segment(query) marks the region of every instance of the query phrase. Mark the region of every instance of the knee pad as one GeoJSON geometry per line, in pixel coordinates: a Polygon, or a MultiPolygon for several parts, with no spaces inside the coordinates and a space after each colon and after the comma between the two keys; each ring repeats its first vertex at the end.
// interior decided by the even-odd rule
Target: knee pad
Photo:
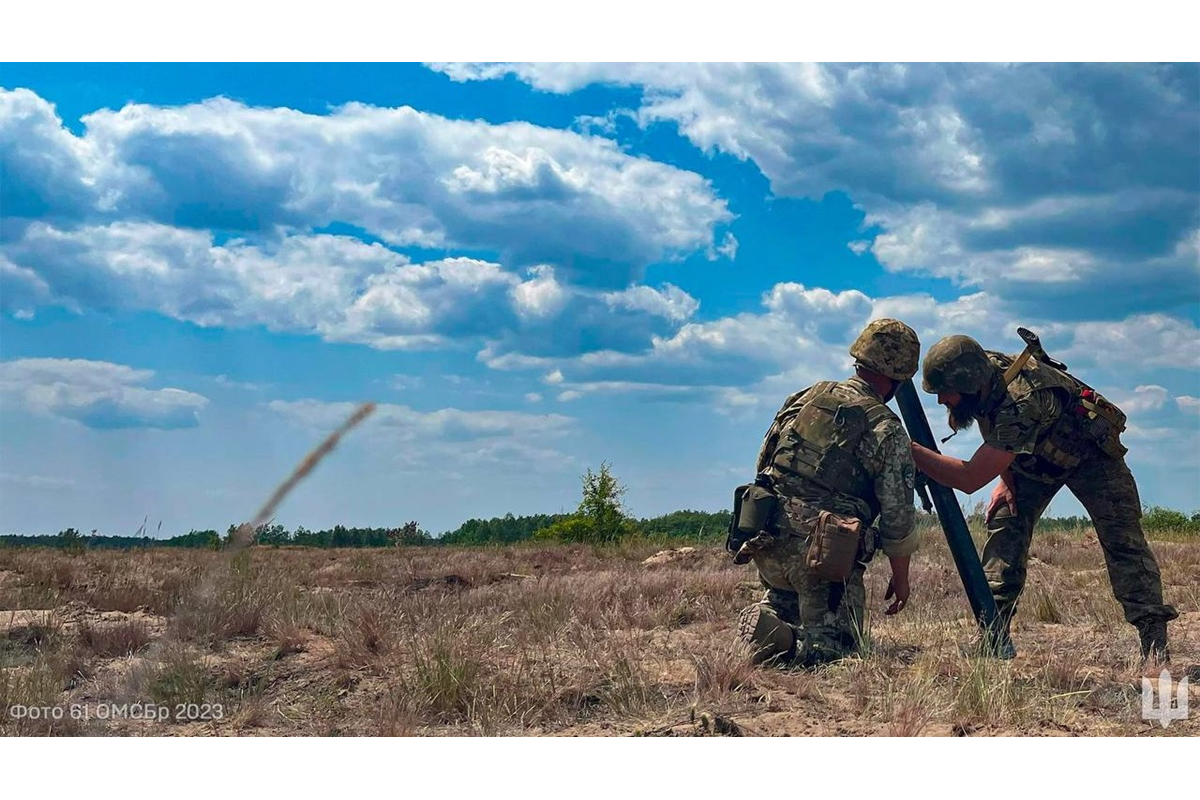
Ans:
{"type": "Polygon", "coordinates": [[[739,616],[738,631],[739,638],[754,649],[753,660],[755,664],[784,662],[790,660],[795,651],[796,635],[794,628],[779,618],[769,606],[755,604],[742,610],[739,616]]]}

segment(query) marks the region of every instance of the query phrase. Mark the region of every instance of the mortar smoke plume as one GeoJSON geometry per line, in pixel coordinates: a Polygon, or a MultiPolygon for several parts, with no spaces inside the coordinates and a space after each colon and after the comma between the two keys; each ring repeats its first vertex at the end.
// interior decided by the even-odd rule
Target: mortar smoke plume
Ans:
{"type": "Polygon", "coordinates": [[[375,402],[366,402],[359,406],[348,419],[305,456],[289,476],[276,489],[255,515],[251,521],[241,524],[234,533],[229,549],[233,551],[239,550],[252,543],[256,529],[271,520],[276,509],[293,488],[311,472],[321,460],[333,450],[344,435],[363,421],[376,409],[375,402]]]}

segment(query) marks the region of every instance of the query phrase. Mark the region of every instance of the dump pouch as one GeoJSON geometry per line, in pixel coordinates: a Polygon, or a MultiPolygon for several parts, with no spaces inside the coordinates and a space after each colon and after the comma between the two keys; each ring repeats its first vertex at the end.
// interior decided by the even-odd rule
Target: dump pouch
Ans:
{"type": "Polygon", "coordinates": [[[858,518],[845,516],[822,510],[817,517],[806,556],[806,565],[823,579],[832,582],[843,582],[849,577],[858,558],[863,531],[862,521],[858,518]]]}
{"type": "Polygon", "coordinates": [[[733,509],[726,545],[727,550],[736,554],[746,541],[765,531],[773,531],[779,506],[778,498],[770,486],[769,480],[761,476],[754,483],[740,486],[735,489],[733,509]]]}
{"type": "Polygon", "coordinates": [[[737,524],[738,531],[745,536],[753,536],[762,531],[770,531],[774,524],[779,505],[777,496],[771,489],[757,482],[746,487],[739,505],[737,524]]]}
{"type": "Polygon", "coordinates": [[[733,507],[728,527],[726,543],[726,550],[735,554],[748,537],[741,534],[739,527],[741,512],[742,501],[744,494],[753,484],[737,486],[734,491],[733,507]]]}

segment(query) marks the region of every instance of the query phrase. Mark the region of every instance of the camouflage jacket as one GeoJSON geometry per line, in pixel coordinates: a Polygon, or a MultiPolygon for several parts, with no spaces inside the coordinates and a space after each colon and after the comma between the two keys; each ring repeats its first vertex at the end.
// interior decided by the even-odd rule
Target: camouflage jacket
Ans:
{"type": "MultiPolygon", "coordinates": [[[[1094,430],[1095,424],[1082,421],[1071,413],[1083,385],[1070,374],[1030,359],[1006,388],[999,378],[993,385],[991,396],[982,406],[977,416],[984,444],[1016,455],[1011,468],[1018,473],[1042,482],[1053,482],[1060,479],[1090,454],[1094,455],[1098,444],[1123,453],[1117,433],[1108,429],[1094,430]]],[[[1011,365],[1016,357],[987,350],[988,357],[999,374],[1011,365]]]]}
{"type": "Polygon", "coordinates": [[[910,447],[910,440],[900,421],[867,382],[856,376],[842,382],[818,384],[794,394],[785,401],[764,441],[757,463],[757,471],[770,476],[779,494],[831,512],[857,517],[866,525],[876,524],[882,548],[888,556],[908,556],[919,548],[919,536],[915,529],[914,487],[915,469],[910,447]],[[781,466],[776,456],[782,440],[802,409],[824,392],[829,392],[839,399],[868,409],[866,431],[850,455],[858,471],[865,475],[864,488],[853,492],[815,482],[781,466]]]}

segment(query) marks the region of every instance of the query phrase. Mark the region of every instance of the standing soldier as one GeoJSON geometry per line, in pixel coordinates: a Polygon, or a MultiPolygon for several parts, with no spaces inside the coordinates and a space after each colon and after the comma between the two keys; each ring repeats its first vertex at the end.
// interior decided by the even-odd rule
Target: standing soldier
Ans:
{"type": "MultiPolygon", "coordinates": [[[[923,388],[948,409],[950,427],[957,432],[978,421],[983,443],[967,462],[912,444],[917,467],[934,481],[967,493],[975,492],[997,477],[1001,478],[988,503],[985,518],[990,536],[983,551],[983,565],[1006,632],[1023,590],[1033,527],[1057,492],[1066,485],[1087,510],[1102,546],[1113,593],[1124,609],[1125,619],[1139,631],[1142,658],[1169,659],[1166,622],[1179,616],[1174,608],[1164,604],[1159,567],[1140,527],[1141,505],[1135,481],[1125,462],[1126,449],[1118,438],[1125,425],[1125,414],[1046,356],[1034,334],[1019,328],[1030,347],[1018,357],[985,350],[974,339],[962,335],[946,337],[931,347],[923,362],[923,388]]],[[[1012,650],[997,655],[1012,658],[1012,650]]]]}
{"type": "Polygon", "coordinates": [[[896,415],[886,405],[900,384],[917,371],[920,347],[916,332],[898,320],[882,319],[869,323],[849,350],[855,361],[855,376],[841,382],[822,382],[790,396],[776,416],[759,454],[754,494],[742,494],[743,504],[766,497],[774,511],[757,521],[740,526],[745,541],[734,538],[729,548],[737,551],[737,564],[753,559],[767,591],[762,601],[741,611],[738,635],[755,649],[755,661],[811,667],[853,654],[865,632],[863,571],[879,545],[890,559],[892,578],[886,599],[895,598],[885,613],[897,614],[909,601],[909,559],[918,546],[913,498],[915,472],[908,436],[896,415]]]}

